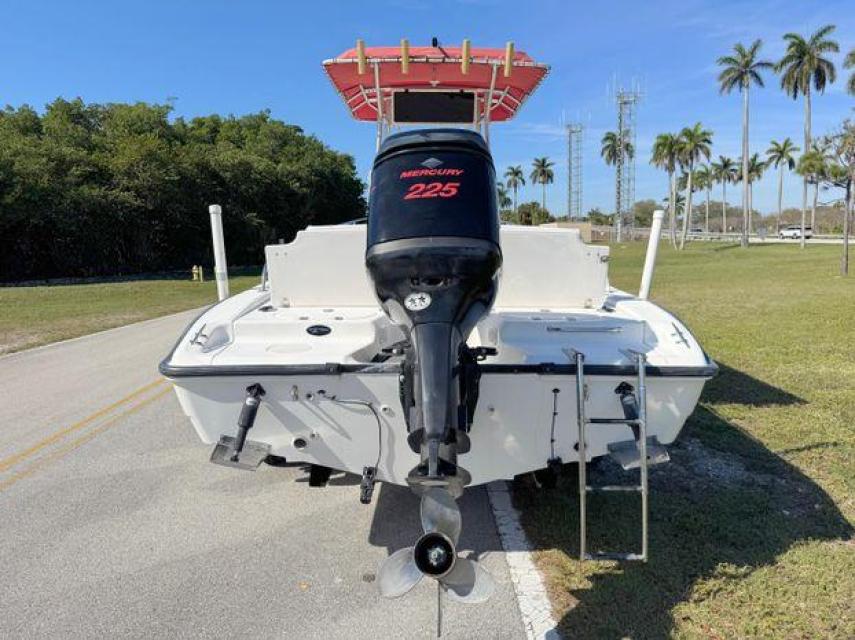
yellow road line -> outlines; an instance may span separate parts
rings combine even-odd
[[[111,411],[166,382],[162,378],[144,386],[121,399],[103,408],[84,419],[61,430],[56,432],[25,450],[0,460],[0,472],[6,471],[15,465],[68,435],[83,428]]]
[[[0,481],[0,493],[20,480],[29,476],[50,462],[57,460],[72,452],[98,435],[112,427],[122,419],[136,412],[142,408],[167,394],[171,390],[167,388],[154,395],[146,398],[110,419],[96,428],[92,429],[66,445],[33,462],[30,466]]]

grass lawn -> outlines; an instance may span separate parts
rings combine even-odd
[[[708,386],[672,453],[672,463],[651,469],[650,563],[646,564],[578,563],[578,505],[575,467],[568,468],[554,491],[538,490],[523,482],[516,489],[515,498],[549,588],[560,629],[566,638],[855,638],[855,436],[855,275],[846,280],[838,276],[840,246],[753,246],[749,248],[694,244],[683,255],[662,245],[652,298],[684,319],[722,370]],[[635,550],[639,528],[637,496],[614,494],[589,498],[590,548]],[[637,290],[643,259],[643,246],[620,245],[612,247],[611,280],[619,288]],[[609,462],[596,465],[593,479],[636,479]]]
[[[144,280],[113,283],[0,288],[0,354],[17,351],[114,327],[210,304],[216,301],[216,282],[195,283],[188,280]],[[259,276],[241,276],[230,279],[230,292],[236,293],[259,283]]]

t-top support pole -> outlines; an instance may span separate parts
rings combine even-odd
[[[209,210],[211,223],[213,246],[214,259],[215,263],[214,270],[217,287],[218,299],[221,301],[229,296],[229,292],[228,275],[222,221],[222,209],[220,205],[210,205]]]

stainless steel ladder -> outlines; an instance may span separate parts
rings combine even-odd
[[[648,561],[648,453],[645,368],[647,359],[643,353],[629,350],[624,352],[630,359],[634,360],[637,372],[636,394],[638,410],[637,418],[587,418],[585,410],[585,397],[584,354],[574,349],[568,349],[568,355],[574,356],[576,367],[576,391],[579,438],[578,447],[579,465],[580,521],[580,561],[597,560]],[[587,553],[587,497],[589,493],[604,493],[606,492],[639,492],[641,497],[641,553],[597,552]],[[614,485],[590,486],[587,482],[586,430],[589,425],[622,424],[638,429],[633,429],[639,456],[640,483],[636,485]]]

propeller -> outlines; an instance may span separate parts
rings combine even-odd
[[[378,584],[382,595],[391,598],[403,596],[416,586],[423,576],[434,578],[451,599],[463,603],[484,603],[493,593],[495,586],[492,576],[475,561],[457,555],[456,547],[462,524],[461,512],[453,496],[445,488],[431,487],[425,490],[421,497],[420,516],[424,533],[413,546],[396,551],[385,560],[378,573]]]

